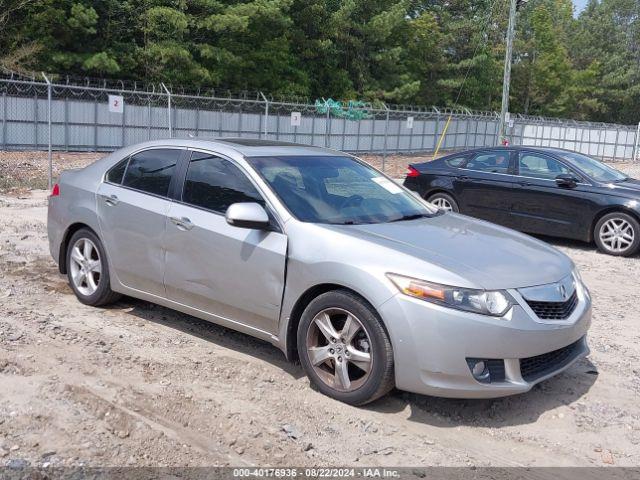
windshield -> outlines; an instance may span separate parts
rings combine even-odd
[[[562,152],[560,155],[571,164],[581,170],[593,179],[602,182],[611,182],[622,181],[628,178],[625,174],[586,155],[575,152]]]
[[[247,159],[266,181],[294,216],[301,221],[315,223],[344,224],[380,223],[412,219],[434,215],[438,211],[429,207],[424,203],[372,168],[349,157],[335,156],[282,156],[280,157],[255,157]]]

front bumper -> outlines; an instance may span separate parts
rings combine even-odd
[[[537,383],[555,375],[589,353],[586,336],[591,320],[591,298],[585,287],[581,283],[577,288],[578,302],[570,317],[561,321],[547,321],[538,319],[517,291],[509,291],[519,303],[510,310],[504,318],[497,318],[450,309],[400,294],[393,297],[378,308],[388,329],[394,350],[396,386],[402,390],[428,395],[455,398],[492,398],[527,392]],[[562,361],[542,371],[540,375],[524,380],[520,367],[520,359],[535,357],[555,351],[561,351],[574,344]],[[467,361],[469,359],[504,359],[504,381],[482,383],[474,378]]]

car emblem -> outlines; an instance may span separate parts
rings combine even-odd
[[[563,300],[566,300],[567,296],[567,294],[566,287],[563,285],[559,285],[558,288],[558,290]]]

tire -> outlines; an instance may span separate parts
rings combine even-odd
[[[111,290],[107,258],[103,246],[96,234],[91,230],[84,228],[74,233],[68,243],[66,255],[66,263],[68,280],[70,285],[79,301],[87,305],[96,306],[106,305],[116,301],[122,296]]]
[[[359,296],[344,290],[335,290],[323,294],[312,300],[303,312],[297,334],[297,346],[301,363],[312,384],[325,395],[351,405],[363,405],[373,401],[389,392],[395,385],[392,347],[387,333],[380,318],[372,307]],[[322,327],[327,325],[327,317],[333,330]],[[336,342],[331,342],[332,331],[334,335]],[[345,382],[345,371],[348,382]]]
[[[434,204],[439,208],[446,211],[452,211],[458,213],[459,211],[459,207],[455,199],[450,195],[446,193],[442,192],[438,192],[428,197],[427,201]]]
[[[640,245],[640,225],[637,219],[623,212],[614,212],[603,216],[595,225],[593,234],[596,245],[601,252],[611,255],[618,256],[630,256],[636,253]]]

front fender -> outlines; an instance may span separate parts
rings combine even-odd
[[[398,292],[386,278],[383,272],[374,272],[370,270],[342,263],[331,261],[318,262],[311,265],[305,260],[289,258],[278,332],[279,346],[285,353],[291,350],[289,342],[296,337],[291,335],[291,321],[297,322],[298,318],[293,318],[292,314],[296,306],[301,299],[306,298],[307,293],[316,289],[324,291],[336,288],[342,288],[350,290],[362,296],[375,310]]]

